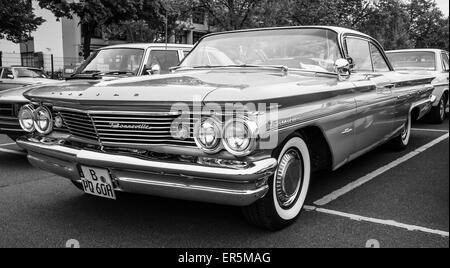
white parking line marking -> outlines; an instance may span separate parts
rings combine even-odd
[[[418,155],[423,152],[435,145],[449,138],[449,133],[444,135],[417,149],[398,159],[378,169],[355,181],[350,183],[342,188],[337,190],[326,196],[314,202],[315,205],[319,206],[323,206],[353,190],[368,182],[382,174],[399,165]]]
[[[438,230],[423,227],[419,226],[401,223],[391,220],[385,220],[373,218],[352,214],[327,209],[319,208],[312,206],[304,206],[305,211],[313,211],[326,214],[343,217],[348,218],[352,220],[358,221],[362,221],[380,224],[384,225],[389,226],[405,229],[409,231],[418,231],[433,234],[439,235],[445,237],[449,237],[449,232]]]
[[[19,151],[13,150],[8,149],[0,148],[0,152],[15,154],[20,155],[26,156],[27,154],[27,153]]]
[[[15,145],[17,143],[8,143],[4,144],[0,144],[0,147],[12,145]]]
[[[426,129],[416,128],[412,128],[413,131],[421,131],[434,132],[438,132],[447,133],[450,131],[448,130],[431,129]]]

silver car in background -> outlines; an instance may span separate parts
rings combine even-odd
[[[433,93],[437,98],[428,116],[431,122],[440,124],[444,121],[446,113],[448,113],[449,101],[449,53],[446,51],[438,49],[410,49],[408,50],[403,50],[387,51],[386,53],[395,70],[400,72],[404,72],[420,74],[433,75],[436,77],[432,83],[435,88]]]
[[[17,117],[20,107],[29,102],[22,94],[29,90],[44,85],[58,83],[62,87],[84,86],[89,87],[94,85],[103,81],[110,81],[122,78],[149,75],[168,74],[171,67],[177,66],[184,57],[189,53],[193,46],[181,44],[160,44],[150,43],[148,44],[124,44],[105,47],[93,52],[89,58],[81,64],[74,74],[65,81],[48,79],[44,72],[40,69],[28,67],[20,67],[0,68],[0,76],[5,78],[0,80],[0,134],[6,134],[13,140],[25,134],[19,124]]]

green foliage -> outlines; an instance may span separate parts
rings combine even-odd
[[[29,33],[37,29],[38,26],[42,24],[45,20],[40,17],[36,17],[33,13],[33,9],[31,5],[25,1],[19,0],[0,0],[0,39],[6,39],[13,42],[17,43],[25,41],[30,38]]]
[[[100,27],[111,36],[124,33],[128,40],[134,42],[164,42],[166,30],[169,36],[182,34],[193,27],[190,19],[194,11],[200,9],[206,13],[211,26],[209,30],[213,31],[232,30],[250,28],[295,25],[331,25],[351,28],[369,34],[379,40],[386,49],[430,47],[449,49],[449,19],[442,14],[433,0],[379,0],[375,1],[361,0],[192,0],[38,0],[41,7],[51,10],[57,17],[79,18],[84,35],[84,52],[88,54],[90,46],[90,39],[95,29]],[[44,21],[33,14],[31,6],[25,4],[24,0],[9,1],[0,0],[0,37],[17,42],[27,40],[29,32],[34,30]]]

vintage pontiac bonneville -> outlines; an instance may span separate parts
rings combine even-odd
[[[253,224],[273,230],[280,229],[292,223],[298,216],[304,205],[312,172],[322,169],[336,169],[380,145],[388,143],[395,149],[404,149],[409,143],[412,118],[423,116],[436,98],[432,94],[431,77],[405,75],[394,72],[380,44],[370,36],[351,30],[332,27],[291,27],[249,30],[212,34],[203,38],[172,74],[149,77],[139,77],[99,83],[95,85],[47,86],[24,93],[31,103],[22,107],[19,113],[20,122],[24,130],[31,134],[18,139],[18,144],[28,151],[28,158],[32,165],[69,179],[86,193],[112,199],[120,192],[128,192],[238,206],[242,207],[246,219]]]

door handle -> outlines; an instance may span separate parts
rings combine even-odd
[[[342,132],[340,133],[343,134],[347,134],[353,131],[353,129],[352,128],[348,128],[346,129]]]
[[[389,84],[385,85],[385,88],[391,89],[395,87],[395,84]]]

